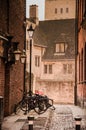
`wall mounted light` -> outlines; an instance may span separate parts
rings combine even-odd
[[[24,65],[26,58],[26,53],[24,49],[23,51],[20,58],[21,59],[21,63],[23,63]]]
[[[4,43],[9,41],[8,40],[8,39],[1,35],[0,36],[0,57],[2,57],[3,59],[4,55]]]
[[[23,60],[25,60],[21,62],[24,62],[26,60],[23,58],[26,58],[25,53],[24,51],[22,55],[22,53],[18,48],[18,46],[19,42],[12,42],[12,40],[13,36],[9,35],[5,37],[1,35],[0,36],[0,57],[2,57],[4,59],[5,63],[9,63],[10,65],[15,63],[15,62],[20,60],[20,57],[21,55]]]

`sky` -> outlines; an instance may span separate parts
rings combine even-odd
[[[38,12],[39,20],[44,20],[44,7],[45,9],[44,4],[45,6],[44,1],[46,0],[26,0],[26,17],[29,18],[29,7],[30,5],[34,5],[34,4],[38,5]]]

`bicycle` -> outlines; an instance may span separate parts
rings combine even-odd
[[[37,114],[43,114],[48,108],[53,106],[54,108],[53,104],[53,100],[48,98],[47,96],[43,96],[38,94],[34,94],[28,95],[30,93],[28,92],[29,93],[24,93],[22,100],[15,106],[15,114],[19,111],[17,110],[21,110],[25,112],[24,114],[28,114],[26,113],[30,111],[30,110],[34,110]]]

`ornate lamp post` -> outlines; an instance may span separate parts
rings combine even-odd
[[[27,30],[29,35],[30,41],[30,61],[29,74],[29,93],[30,97],[32,94],[31,85],[32,79],[31,75],[32,67],[32,40],[34,29],[32,28],[32,24],[28,30]]]

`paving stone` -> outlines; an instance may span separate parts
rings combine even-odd
[[[80,110],[78,106],[77,108],[75,107],[74,107],[66,105],[57,105],[56,108],[57,109],[53,112],[50,123],[49,123],[47,128],[45,129],[48,130],[75,130],[75,123],[74,116],[77,116],[78,113],[81,118],[82,116],[81,127],[84,128],[86,127],[86,115],[84,115],[85,113],[82,112],[84,111],[80,108]],[[76,112],[75,111],[77,111],[77,115]],[[81,115],[82,113],[83,113],[83,115]]]
[[[50,110],[52,109],[46,110],[48,111],[43,114],[39,115],[38,115],[32,111],[32,112],[28,114],[30,115],[24,115],[21,113],[18,115],[12,115],[8,117],[5,118],[3,124],[3,129],[1,130],[28,130],[28,123],[27,116],[33,116],[34,118],[34,122],[33,126],[34,130],[75,130],[75,122],[74,117],[79,116],[82,118],[81,123],[81,128],[83,128],[83,130],[86,130],[86,108],[85,110],[80,108],[80,107],[75,106],[71,105],[55,105],[56,109],[54,110]]]

